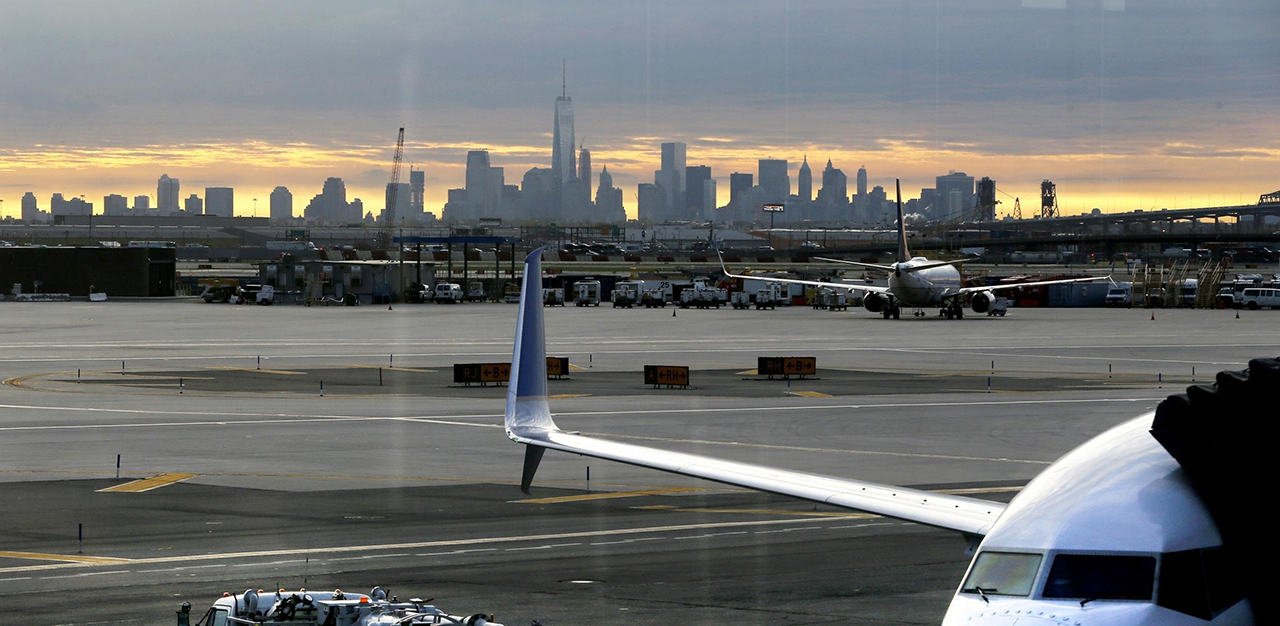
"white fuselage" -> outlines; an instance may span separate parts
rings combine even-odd
[[[933,262],[922,257],[916,257],[907,261],[896,263],[892,266],[894,270],[889,275],[888,286],[891,293],[900,305],[919,307],[942,305],[944,299],[958,293],[961,286],[961,277],[955,266],[950,265],[934,267],[911,272],[906,270],[912,267]]]
[[[1161,593],[1160,582],[1176,578],[1178,559],[1217,548],[1222,542],[1216,526],[1177,463],[1149,433],[1153,413],[1148,413],[1105,432],[1061,458],[1028,484],[995,522],[985,537],[944,619],[943,626],[1069,625],[1074,626],[1148,625],[1175,626],[1196,624],[1235,625],[1253,624],[1246,600],[1219,600],[1218,614],[1197,617],[1169,607],[1186,598],[1185,587],[1177,594]],[[1142,558],[1155,567],[1142,582],[1150,587],[1150,597],[1123,599],[1078,597],[1062,590],[1076,583],[1054,568],[1056,557],[1077,555]],[[986,552],[1038,556],[1038,564],[1024,569],[1025,593],[1004,594],[999,590],[987,589],[984,596],[970,589],[979,558]],[[1087,577],[1076,570],[1077,579]]]

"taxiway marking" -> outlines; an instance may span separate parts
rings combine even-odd
[[[130,562],[130,559],[110,557],[100,557],[80,555],[72,555],[6,551],[0,551],[0,558],[52,561],[90,565],[107,564]]]
[[[832,398],[832,395],[813,391],[797,391],[795,392],[786,392],[791,395],[813,398]]]
[[[576,398],[587,397],[592,394],[558,394],[548,396],[548,400],[552,400],[571,399]]]
[[[208,369],[213,369],[235,371],[252,372],[282,375],[305,375],[307,372],[292,371],[288,370],[258,369],[250,367],[228,366],[213,366]]]
[[[187,480],[200,475],[196,473],[165,473],[143,479],[136,480],[110,487],[98,490],[98,492],[125,493],[142,493]]]
[[[741,521],[644,527],[533,535],[501,536],[391,544],[381,544],[291,548],[269,550],[169,556],[132,559],[127,562],[132,565],[148,565],[172,563],[189,563],[254,558],[309,555],[312,559],[319,555],[361,552],[381,552],[451,546],[471,546],[526,542],[538,542],[599,537],[608,537],[712,529],[752,527],[826,522],[835,519],[863,519],[859,513],[835,517]],[[101,564],[74,562],[0,568],[0,574],[90,567]]]
[[[520,504],[546,504],[622,498],[637,497],[675,493],[683,493],[703,491],[709,491],[705,488],[685,487],[619,492],[609,492],[569,496],[527,499],[511,501]]]
[[[862,519],[879,518],[883,516],[871,514],[807,511],[797,511],[762,509],[744,509],[701,507],[678,507],[666,505],[654,505],[650,506],[631,507],[638,510],[659,510],[681,512],[719,513],[736,514],[783,515],[805,517],[834,517],[844,519]]]
[[[435,373],[437,370],[418,368],[384,366],[365,364],[346,364],[344,367],[362,369],[377,369],[391,371],[397,371],[421,373]]]

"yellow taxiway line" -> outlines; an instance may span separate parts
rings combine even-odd
[[[547,396],[549,400],[558,400],[585,397],[589,396],[591,394],[560,394],[556,395]]]
[[[399,367],[389,366],[382,366],[366,364],[346,364],[346,367],[362,369],[380,369],[390,371],[397,371],[421,373],[435,373],[437,370],[418,368]]]
[[[72,563],[93,564],[129,563],[131,559],[108,557],[99,557],[79,555],[72,555],[20,552],[0,551],[0,558],[6,558],[53,561]]]
[[[571,363],[569,366],[570,371],[585,371],[588,369],[577,365],[575,365]]]
[[[200,475],[196,473],[165,473],[158,475],[98,490],[98,492],[115,492],[138,493],[145,492],[187,480]]]
[[[782,515],[808,517],[868,518],[877,518],[882,516],[872,514],[836,512],[800,511],[761,509],[745,509],[698,507],[677,507],[666,505],[653,505],[649,506],[632,507],[638,510],[657,510],[681,512],[693,512],[716,513],[774,515]]]
[[[819,392],[811,391],[798,391],[794,392],[787,392],[792,395],[813,398],[832,398],[832,395]]]
[[[622,498],[636,497],[674,493],[683,493],[701,491],[706,491],[706,488],[680,487],[674,488],[621,492],[611,492],[579,495],[519,500],[512,502],[523,504],[546,504]]]
[[[302,375],[307,374],[304,372],[282,370],[262,369],[258,369],[251,367],[225,366],[214,366],[209,369],[251,372],[285,375]]]

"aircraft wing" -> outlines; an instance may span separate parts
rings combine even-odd
[[[1074,279],[1066,279],[1020,283],[979,287],[967,287],[959,289],[959,294],[970,294],[987,291],[995,292],[1014,289],[1022,287],[1028,287],[1058,284],[1089,282],[1094,282],[1106,280],[1111,281],[1111,276],[1093,277]]]
[[[605,459],[808,500],[961,532],[971,537],[984,535],[1005,508],[1004,504],[982,500],[788,470],[613,441],[609,439],[560,430],[552,420],[547,393],[543,309],[540,298],[541,273],[539,248],[525,260],[524,294],[521,298],[505,417],[506,434],[511,440],[527,445],[521,487],[527,493],[543,453],[548,449]]]
[[[848,283],[836,283],[798,279],[778,278],[758,275],[754,276],[734,274],[729,271],[721,258],[721,266],[727,277],[793,284],[799,284],[809,286],[839,288],[854,291],[877,293],[886,293],[890,290],[886,287]],[[881,269],[884,267],[868,265],[871,269]]]

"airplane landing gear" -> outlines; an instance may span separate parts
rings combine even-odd
[[[894,305],[891,311],[892,318],[896,320],[900,319],[900,307]]]

